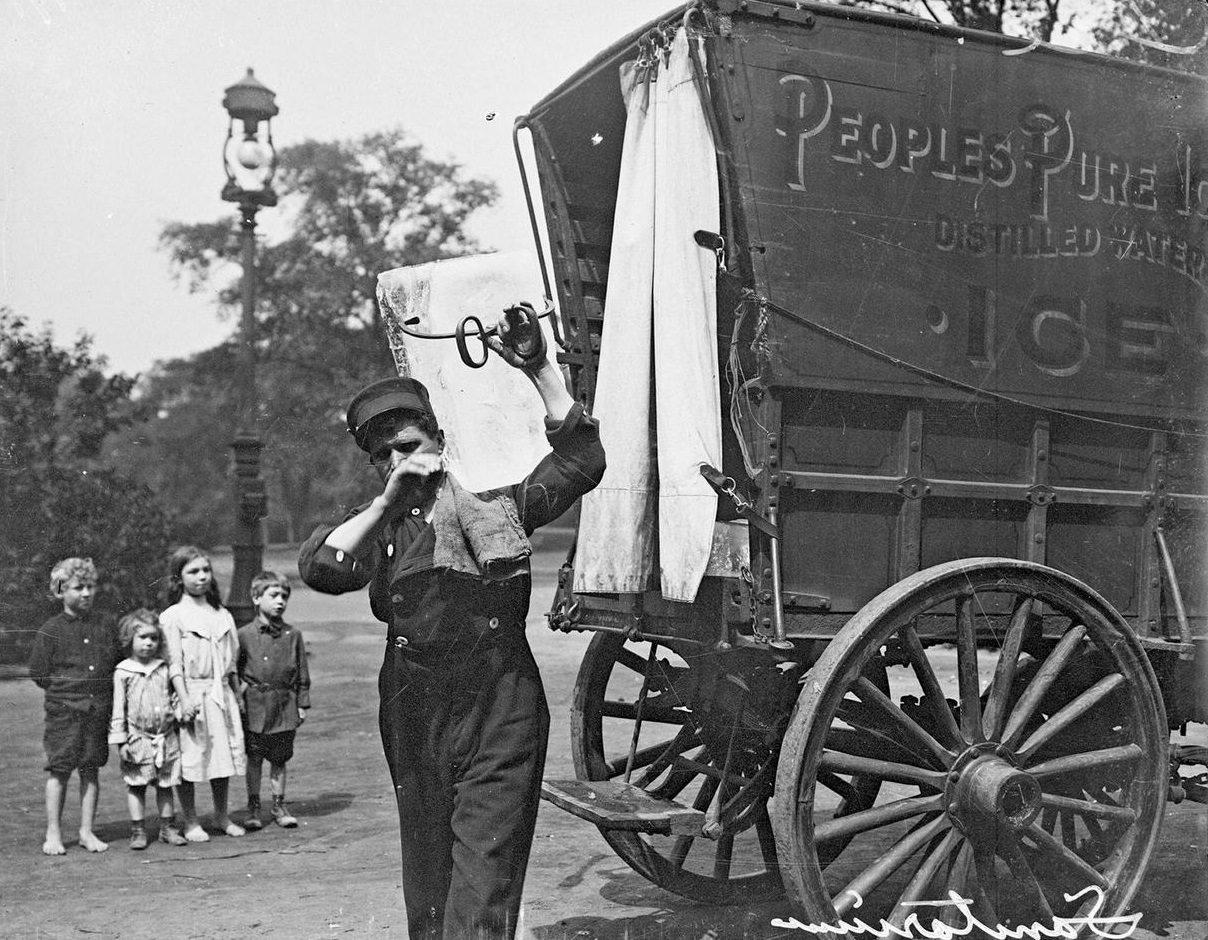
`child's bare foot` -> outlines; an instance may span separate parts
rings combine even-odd
[[[189,842],[198,843],[207,842],[211,839],[199,823],[195,823],[187,827],[183,837]]]
[[[81,830],[79,834],[79,844],[88,851],[97,853],[106,851],[109,846],[98,838],[90,831]]]
[[[66,850],[60,837],[54,837],[48,836],[42,845],[42,853],[49,856],[66,855]]]

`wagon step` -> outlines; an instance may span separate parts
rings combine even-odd
[[[639,787],[622,781],[544,780],[542,784],[542,798],[578,817],[588,820],[603,829],[634,831],[668,835],[699,835],[705,820],[705,813],[672,800],[658,799]]]

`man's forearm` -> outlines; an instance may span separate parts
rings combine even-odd
[[[374,499],[364,510],[347,519],[330,532],[324,542],[327,546],[353,555],[377,538],[386,523],[386,505],[383,497],[379,496]]]
[[[562,421],[576,402],[567,389],[561,372],[553,363],[546,360],[538,370],[525,373],[533,383],[542,399],[548,417],[556,421]]]

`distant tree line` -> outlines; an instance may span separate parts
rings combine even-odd
[[[155,494],[139,479],[114,467],[105,454],[106,440],[141,421],[144,412],[131,396],[136,380],[125,375],[105,375],[106,361],[93,351],[90,338],[82,337],[69,347],[59,346],[47,328],[36,329],[10,309],[0,308],[0,660],[20,659],[36,628],[57,608],[49,593],[49,574],[55,561],[72,556],[93,557],[102,575],[94,605],[100,615],[109,617],[154,600],[168,540],[167,522]]]

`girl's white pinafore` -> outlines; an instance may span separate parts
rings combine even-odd
[[[238,649],[237,633],[233,619],[226,609],[185,602],[170,606],[160,617],[168,647],[170,674],[183,676],[188,702],[200,706],[192,724],[180,724],[181,771],[183,780],[196,783],[223,777],[242,776],[246,770],[243,731],[237,700],[228,678],[235,674]]]

